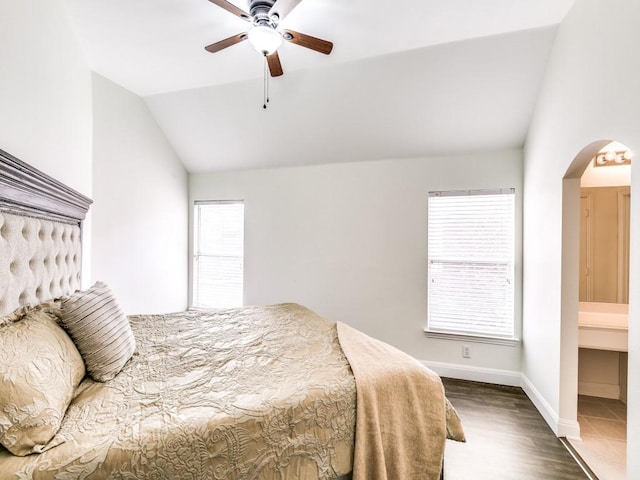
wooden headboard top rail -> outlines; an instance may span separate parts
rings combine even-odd
[[[0,149],[0,317],[22,306],[35,304],[73,292],[81,286],[82,254],[82,225],[92,201],[88,198]]]
[[[79,225],[85,217],[92,200],[79,193],[31,166],[21,161],[5,151],[0,150],[0,210],[10,213],[61,222]]]

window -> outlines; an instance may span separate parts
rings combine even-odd
[[[515,197],[513,189],[503,190],[452,192],[430,192],[428,210],[428,313],[427,332],[510,339],[514,338],[514,247]]]
[[[194,210],[194,253],[193,276],[193,307],[228,307],[241,306],[243,302],[244,231],[244,206],[242,201],[196,202]]]

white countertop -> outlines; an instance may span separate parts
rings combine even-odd
[[[621,304],[590,302],[579,302],[578,335],[579,348],[585,348],[626,352],[628,349],[628,304]]]

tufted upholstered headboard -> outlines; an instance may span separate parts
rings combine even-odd
[[[82,222],[86,216],[91,200],[0,149],[0,316],[9,313],[23,305],[39,303],[74,291],[80,287],[81,273]]]

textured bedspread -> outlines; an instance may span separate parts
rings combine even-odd
[[[46,479],[69,480],[96,479],[263,479],[267,480],[333,478],[352,470],[355,414],[355,384],[350,368],[337,340],[336,326],[301,306],[292,304],[267,307],[237,309],[212,313],[189,312],[177,314],[130,317],[139,350],[116,378],[104,384],[85,379],[69,409],[58,435],[64,443],[44,453],[16,458],[0,448],[0,479]]]

